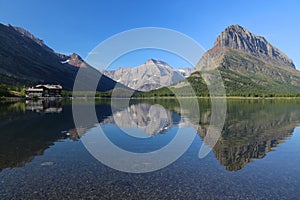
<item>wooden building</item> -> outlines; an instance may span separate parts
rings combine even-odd
[[[48,85],[36,85],[35,87],[29,88],[25,90],[26,98],[30,98],[35,97],[39,98],[44,97],[61,97],[62,87],[63,86],[57,85],[52,85],[46,84]]]

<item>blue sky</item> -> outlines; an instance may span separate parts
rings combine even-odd
[[[113,0],[78,1],[74,0],[70,1],[54,0],[49,1],[31,0],[0,0],[0,22],[5,24],[9,23],[13,25],[23,27],[38,37],[44,40],[46,44],[58,52],[69,54],[75,52],[85,58],[91,50],[101,42],[115,34],[132,28],[149,27],[160,27],[172,29],[183,33],[189,36],[195,40],[207,50],[211,48],[215,39],[228,25],[235,24],[240,24],[255,34],[264,36],[267,40],[280,49],[293,59],[298,69],[300,69],[300,57],[299,53],[300,41],[300,0],[274,1],[233,1],[197,0],[183,1],[161,0],[121,0],[117,1]],[[158,51],[135,52],[123,57],[112,64],[116,67],[135,66],[143,63],[149,58],[161,59],[167,62],[174,67],[185,67],[189,64],[176,56]]]

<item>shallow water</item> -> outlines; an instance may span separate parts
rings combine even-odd
[[[96,102],[97,124],[92,122],[76,129],[73,120],[71,102],[32,102],[0,103],[0,199],[116,199],[297,199],[300,195],[300,128],[300,101],[294,100],[227,100],[227,114],[221,137],[208,155],[200,159],[198,155],[209,125],[211,116],[210,102],[206,100],[199,100],[200,110],[199,121],[193,119],[192,110],[180,111],[178,102],[171,100],[149,101],[140,102],[131,102],[130,106],[113,109],[109,101]],[[167,145],[175,138],[178,131],[184,128],[188,133],[195,134],[192,144],[180,158],[166,167],[156,171],[147,173],[128,173],[116,170],[105,165],[92,156],[86,148],[84,140],[91,138],[101,129],[112,143],[129,152],[144,153],[156,151]],[[159,161],[153,159],[152,164]]]

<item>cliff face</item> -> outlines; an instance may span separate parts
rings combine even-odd
[[[224,30],[217,38],[214,44],[214,48],[221,48],[226,47],[242,51],[250,54],[257,57],[261,58],[278,65],[288,66],[294,68],[296,68],[292,60],[277,48],[271,45],[264,37],[256,35],[250,32],[246,29],[238,25],[231,25]]]

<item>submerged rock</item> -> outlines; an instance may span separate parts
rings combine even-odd
[[[54,162],[44,162],[39,165],[43,166],[50,166],[54,165]]]

